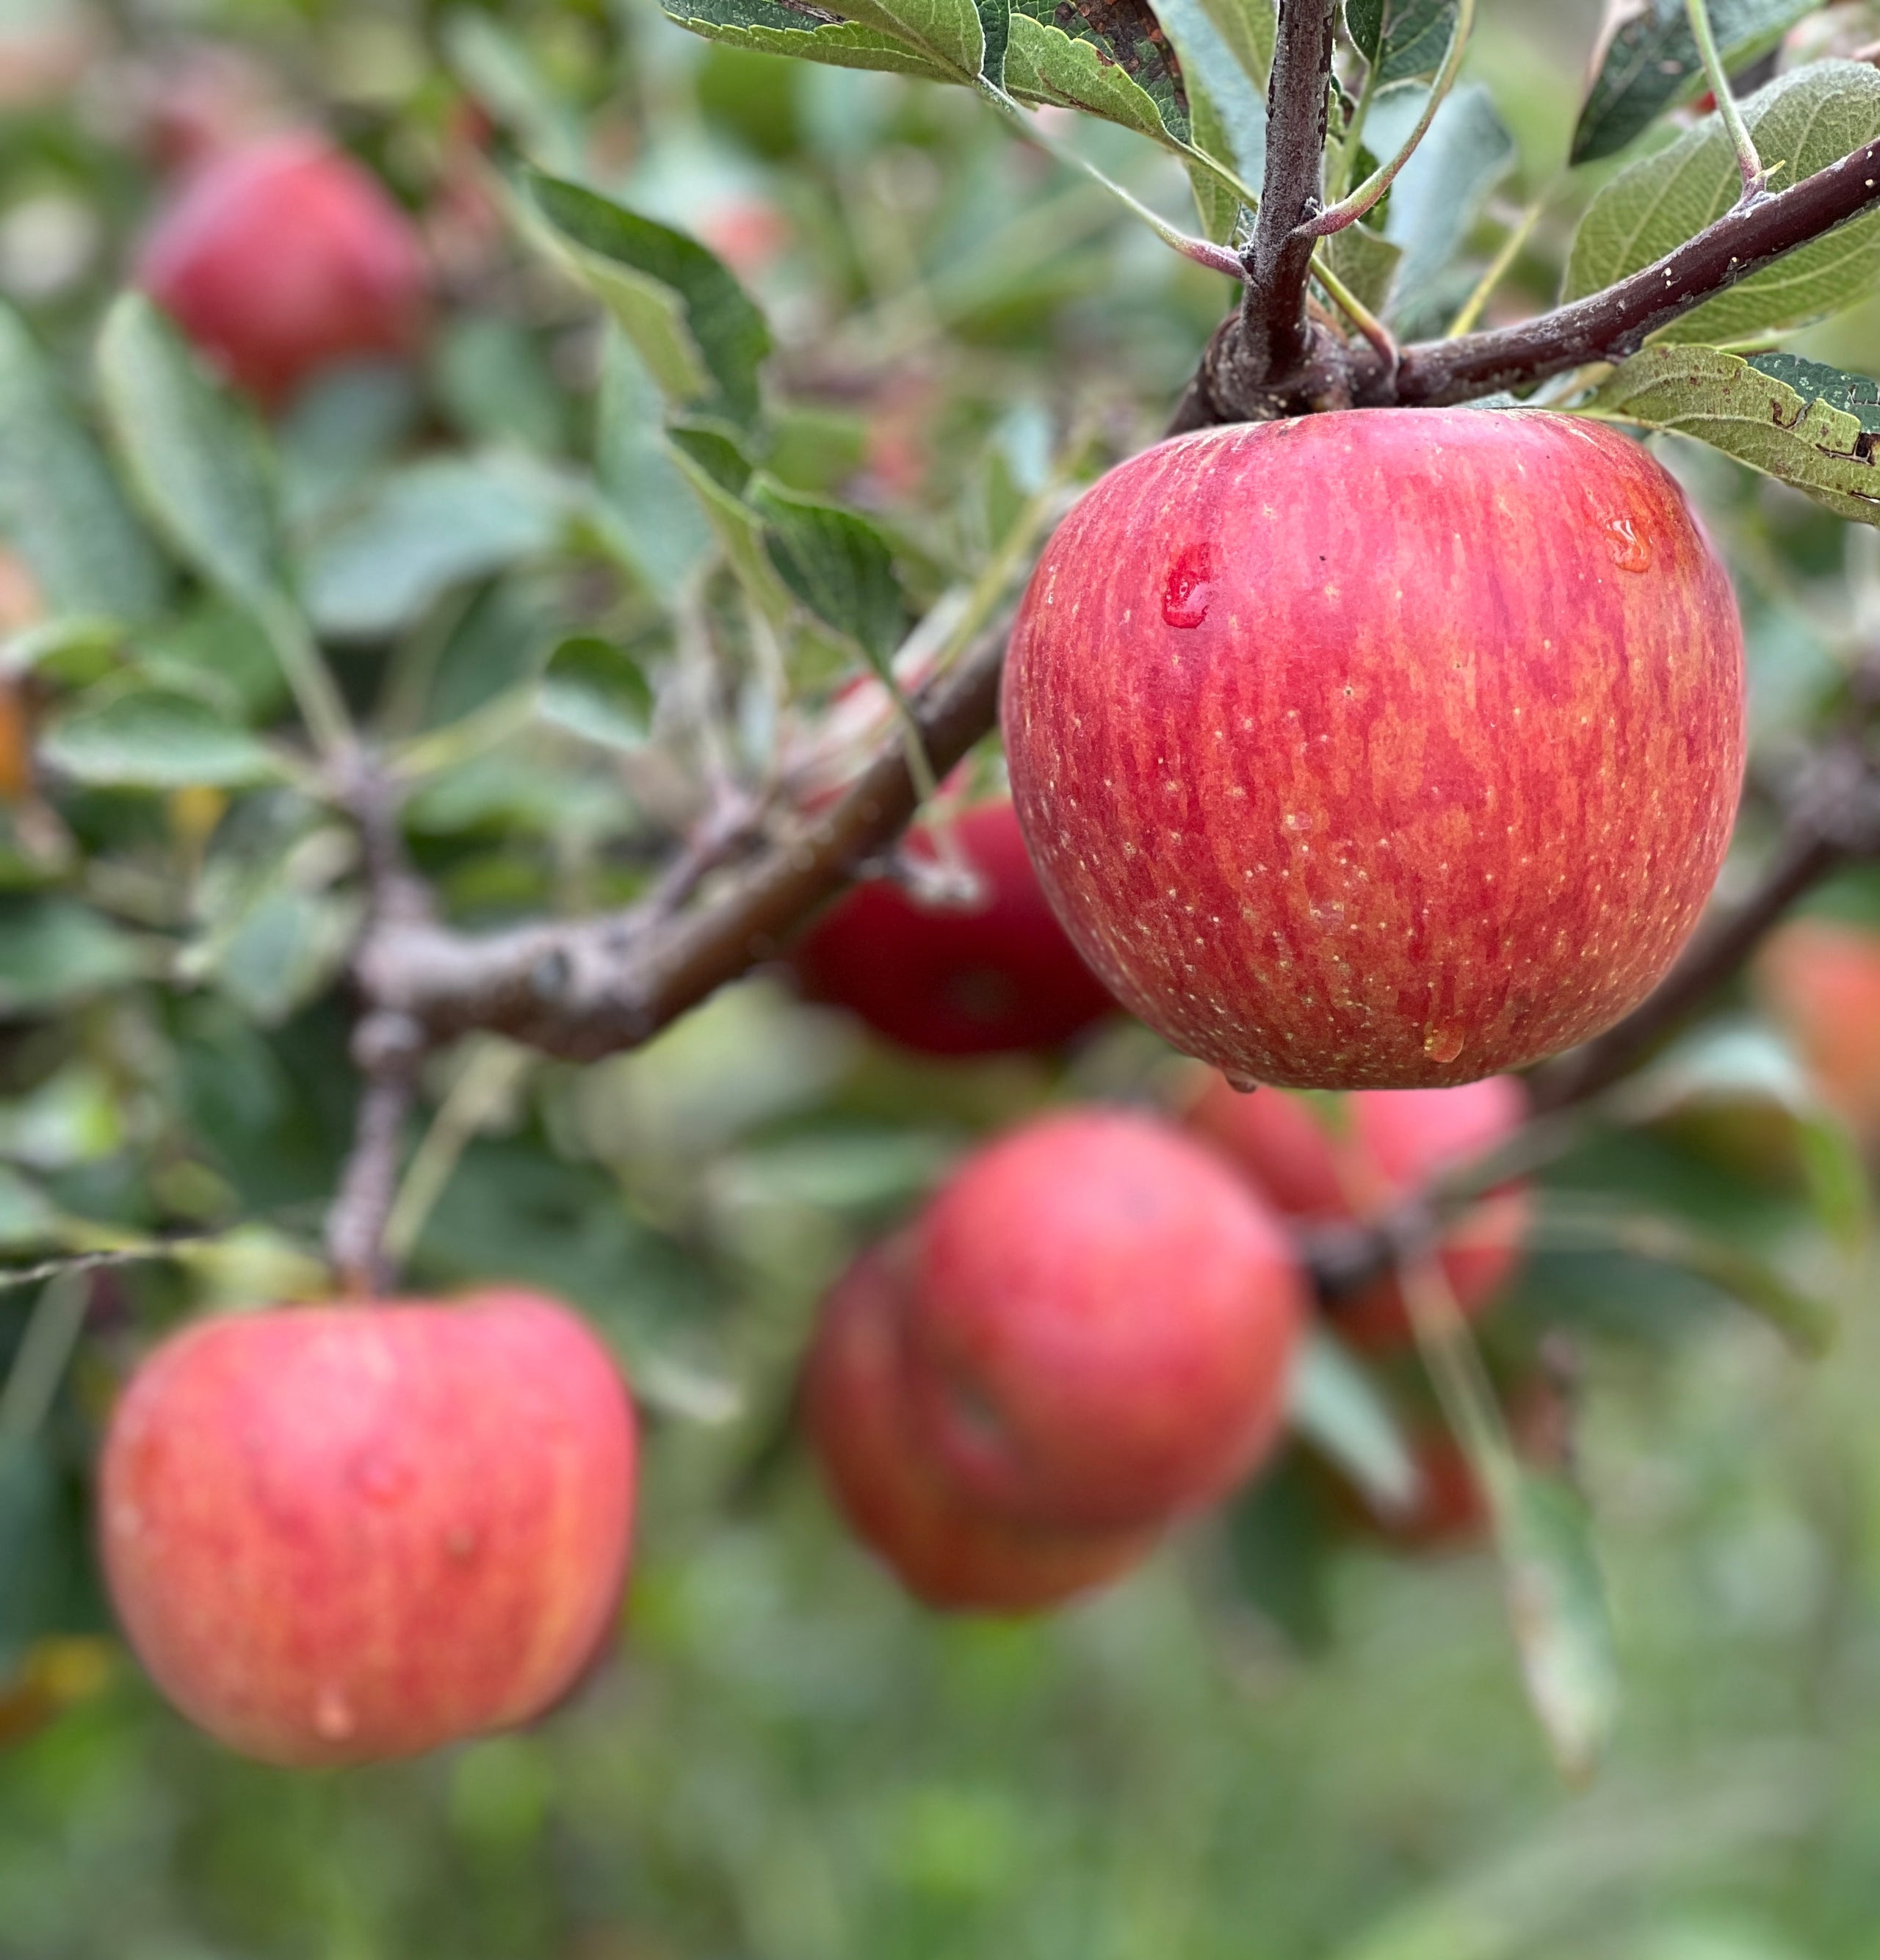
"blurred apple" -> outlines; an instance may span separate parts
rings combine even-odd
[[[1449,1089],[1352,1092],[1318,1112],[1304,1097],[1271,1088],[1242,1094],[1214,1074],[1185,1112],[1188,1127],[1241,1168],[1281,1214],[1305,1221],[1325,1223],[1378,1219],[1399,1200],[1502,1144],[1520,1127],[1526,1111],[1525,1090],[1514,1077],[1503,1076]],[[1524,1188],[1505,1188],[1473,1207],[1446,1231],[1441,1242],[1442,1268],[1462,1310],[1477,1312],[1489,1304],[1518,1265],[1531,1205]],[[1338,1331],[1360,1347],[1375,1348],[1403,1343],[1412,1335],[1407,1307],[1396,1278],[1385,1276],[1330,1308]]]
[[[308,380],[331,367],[354,360],[410,356],[422,338],[428,308],[428,274],[412,221],[364,169],[317,132],[295,131],[217,154],[188,177],[144,238],[137,259],[136,278],[208,357],[266,407],[280,408]]]
[[[1792,1040],[1825,1101],[1869,1147],[1880,1144],[1880,932],[1824,918],[1805,917],[1788,922],[1765,943],[1754,965],[1754,982],[1772,1017]]]
[[[1115,1007],[1058,924],[1039,887],[1009,800],[1001,799],[966,810],[954,822],[961,851],[984,886],[979,902],[965,905],[929,902],[885,880],[870,880],[850,890],[811,929],[794,954],[794,967],[810,998],[848,1008],[886,1037],[914,1051],[937,1055],[968,1055],[1055,1048]],[[904,845],[909,856],[931,863],[937,855],[930,834],[917,828]]]
[[[272,1309],[211,1319],[173,1337],[139,1368],[114,1414],[103,1454],[100,1515],[106,1574],[126,1634],[157,1683],[183,1711],[231,1748],[282,1764],[332,1764],[402,1756],[533,1718],[554,1703],[589,1662],[616,1612],[627,1566],[635,1480],[635,1419],[618,1370],[584,1322],[554,1302],[524,1293],[488,1291],[451,1304],[419,1301]]]
[[[954,1481],[982,1507],[1044,1526],[1105,1530],[1143,1526],[1216,1500],[1262,1460],[1280,1428],[1293,1350],[1307,1310],[1304,1282],[1290,1243],[1265,1204],[1208,1151],[1162,1121],[1134,1112],[1083,1107],[1038,1118],[974,1153],[940,1192],[916,1226],[906,1324],[909,1382],[921,1425]]]
[[[902,1241],[865,1252],[840,1278],[825,1300],[804,1379],[804,1421],[832,1496],[854,1530],[918,1599],[939,1609],[1018,1615],[1036,1611],[1110,1580],[1139,1561],[1154,1539],[1150,1530],[1079,1532],[1035,1527],[981,1507],[960,1489],[918,1427],[910,1394],[904,1332],[911,1249]]]

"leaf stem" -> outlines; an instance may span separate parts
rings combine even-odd
[[[1686,11],[1703,70],[1710,85],[1717,110],[1735,154],[1743,184],[1739,205],[1752,205],[1767,196],[1768,174],[1733,94],[1714,35],[1709,14],[1708,0],[1686,0]]]
[[[1536,225],[1548,199],[1544,192],[1527,207],[1506,236],[1486,270],[1447,328],[1443,338],[1454,339],[1473,329],[1494,292],[1516,261]]]
[[[271,594],[254,602],[254,609],[278,660],[296,705],[318,750],[329,760],[349,753],[357,743],[352,716],[313,636],[297,607],[285,594]]]
[[[1315,238],[1328,237],[1362,218],[1381,200],[1424,138],[1436,115],[1457,78],[1473,22],[1475,0],[1461,0],[1443,65],[1433,83],[1417,121],[1397,152],[1354,190],[1299,227],[1296,234]],[[1692,7],[1700,7],[1703,0],[1688,0]],[[1371,78],[1367,73],[1366,88],[1368,95]]]

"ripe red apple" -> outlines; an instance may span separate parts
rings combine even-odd
[[[189,1328],[158,1349],[137,1373],[114,1414],[103,1455],[100,1514],[106,1575],[129,1641],[158,1684],[186,1713],[233,1749],[282,1764],[336,1764],[401,1756],[533,1718],[557,1700],[593,1656],[617,1610],[628,1559],[635,1477],[635,1420],[619,1373],[596,1337],[568,1310],[527,1293],[489,1291],[463,1300],[278,1309],[217,1319]]]
[[[1770,938],[1758,956],[1757,985],[1775,1020],[1789,1033],[1824,1099],[1869,1145],[1880,1141],[1880,932],[1828,918],[1809,917],[1791,921]]]
[[[857,1534],[883,1558],[912,1595],[937,1609],[1016,1615],[1038,1611],[1112,1579],[1139,1561],[1153,1540],[1147,1530],[1075,1532],[1030,1526],[986,1510],[962,1494],[919,1432],[911,1405],[904,1338],[909,1249],[905,1242],[870,1249],[848,1268],[827,1297],[805,1374],[803,1411],[807,1430],[833,1498]]]
[[[1282,1214],[1314,1222],[1374,1219],[1444,1172],[1486,1155],[1519,1130],[1526,1112],[1526,1094],[1517,1080],[1504,1075],[1448,1089],[1359,1092],[1344,1097],[1335,1121],[1322,1120],[1303,1099],[1276,1089],[1242,1094],[1216,1074],[1185,1113],[1188,1125],[1242,1169]],[[1518,1265],[1532,1208],[1524,1187],[1494,1193],[1457,1220],[1442,1240],[1441,1265],[1460,1306],[1468,1312],[1487,1306]],[[1331,1312],[1338,1332],[1363,1348],[1390,1347],[1411,1338],[1408,1312],[1396,1279],[1387,1276],[1335,1303]]]
[[[278,135],[211,156],[153,224],[138,253],[136,278],[206,355],[266,406],[278,407],[314,374],[345,361],[412,355],[421,339],[427,307],[427,272],[412,224],[370,174],[317,132]]]
[[[985,882],[984,902],[972,908],[932,905],[883,880],[861,884],[847,894],[811,929],[794,957],[797,972],[811,998],[848,1008],[880,1033],[912,1050],[936,1055],[963,1055],[1054,1048],[1115,1008],[1115,1003],[1066,937],[1041,892],[1010,803],[1002,799],[965,810],[956,823],[962,852]],[[932,842],[918,830],[907,842],[910,854],[932,861]]]
[[[1080,949],[1121,1001],[1176,1045],[1243,1081],[1323,1087],[1414,1087],[1468,1082],[1566,1048],[1609,1025],[1650,991],[1697,921],[1728,842],[1745,762],[1742,633],[1729,580],[1674,482],[1640,445],[1601,425],[1538,410],[1361,410],[1210,430],[1169,440],[1111,472],[1075,507],[1042,556],[1015,628],[1004,682],[1004,733],[1016,807],[1043,885]]]
[[[1275,1440],[1284,1412],[1289,1367],[1306,1306],[1299,1266],[1280,1227],[1252,1191],[1210,1152],[1156,1118],[1125,1111],[1082,1108],[1038,1119],[975,1153],[937,1195],[918,1224],[905,1331],[911,1389],[921,1425],[954,1481],[975,1500],[1004,1515],[1058,1528],[1110,1529],[1143,1526],[1212,1500],[1249,1471]]]

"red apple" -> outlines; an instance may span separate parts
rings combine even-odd
[[[857,886],[813,927],[796,954],[796,968],[810,997],[848,1008],[878,1032],[907,1048],[929,1055],[967,1055],[1055,1047],[1115,1007],[1066,937],[1039,888],[1010,802],[1001,799],[965,810],[956,825],[964,854],[985,883],[984,902],[970,908],[927,904],[886,880]],[[918,830],[907,842],[910,854],[932,861],[932,842]]]
[[[1241,1167],[1283,1214],[1318,1223],[1377,1218],[1401,1198],[1497,1147],[1519,1128],[1525,1115],[1526,1094],[1516,1079],[1505,1075],[1449,1089],[1358,1092],[1345,1098],[1334,1118],[1323,1120],[1300,1099],[1276,1089],[1241,1094],[1217,1074],[1186,1112],[1189,1126]],[[1503,1189],[1473,1207],[1444,1235],[1441,1265],[1459,1303],[1466,1312],[1487,1305],[1518,1265],[1531,1208],[1524,1188]],[[1395,1278],[1386,1277],[1335,1303],[1331,1311],[1338,1332],[1363,1348],[1389,1347],[1411,1338],[1407,1308]]]
[[[402,1756],[533,1718],[558,1698],[592,1656],[616,1612],[628,1559],[635,1477],[635,1425],[619,1373],[595,1336],[568,1310],[530,1293],[491,1291],[453,1303],[416,1302],[272,1310],[210,1320],[166,1342],[137,1372],[115,1414],[103,1450],[100,1502],[103,1558],[111,1593],[132,1644],[158,1684],[186,1713],[232,1748],[278,1764],[336,1764]]]
[[[1158,1119],[1131,1112],[1082,1109],[1041,1118],[974,1154],[939,1194],[918,1224],[906,1329],[910,1384],[921,1424],[953,1478],[978,1503],[1010,1516],[1058,1528],[1112,1529],[1143,1526],[1214,1499],[1251,1469],[1275,1440],[1284,1412],[1289,1366],[1306,1306],[1299,1268],[1281,1229],[1250,1189],[1210,1152]]]
[[[1211,430],[1169,440],[1109,473],[1074,508],[1042,556],[1016,623],[1004,686],[1005,738],[1016,806],[1042,884],[1080,950],[1121,1001],[1172,1042],[1236,1080],[1319,1087],[1410,1087],[1464,1083],[1534,1060],[1591,1036],[1639,1002],[1665,971],[1697,920],[1726,848],[1745,763],[1742,632],[1727,577],[1674,481],[1640,445],[1603,425],[1539,410],[1363,410]]]
[[[1757,960],[1756,983],[1773,1018],[1789,1033],[1826,1102],[1869,1145],[1880,1141],[1880,933],[1856,925],[1812,916],[1789,921],[1767,942]]]
[[[276,408],[321,371],[351,360],[410,355],[421,341],[427,308],[427,272],[412,224],[370,174],[317,132],[294,132],[217,154],[189,177],[146,236],[138,258],[137,280],[209,357],[265,405]]]
[[[903,1243],[870,1249],[851,1265],[828,1295],[804,1377],[804,1420],[833,1498],[853,1528],[917,1598],[938,1609],[1013,1614],[1035,1612],[1109,1580],[1138,1561],[1153,1540],[1147,1531],[1075,1532],[1031,1526],[986,1510],[962,1494],[919,1432],[910,1398],[904,1338],[909,1249]]]

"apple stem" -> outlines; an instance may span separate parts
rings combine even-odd
[[[405,1128],[414,1101],[418,1068],[424,1048],[422,1031],[408,1016],[381,1010],[366,1016],[355,1032],[353,1055],[364,1076],[352,1144],[326,1223],[328,1257],[347,1295],[369,1299],[383,1293],[392,1277],[385,1235],[396,1197]]]

